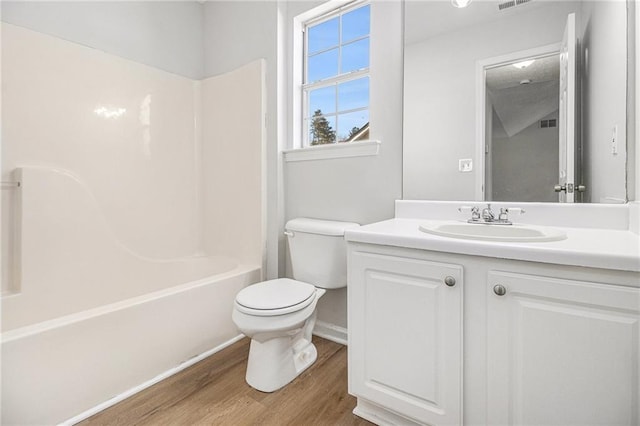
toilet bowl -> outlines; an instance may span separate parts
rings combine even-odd
[[[313,328],[315,324],[317,300],[326,292],[306,283],[285,278],[267,281],[246,288],[237,295],[232,318],[239,330],[248,337],[252,339],[247,367],[246,378],[249,385],[263,392],[272,392],[284,386],[315,362],[318,353],[311,341]],[[270,294],[285,297],[272,299],[268,307],[261,306],[259,294]]]
[[[327,289],[346,287],[346,244],[343,237],[345,229],[360,225],[353,223],[301,218],[289,221],[285,227],[289,242],[294,279],[282,278],[266,281],[248,286],[238,293],[235,300],[232,318],[238,329],[251,340],[246,376],[247,384],[263,392],[272,392],[283,387],[313,364],[317,358],[317,351],[311,340],[316,318],[316,304]]]

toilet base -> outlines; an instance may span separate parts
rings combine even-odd
[[[249,385],[262,392],[272,392],[284,387],[315,362],[317,358],[317,351],[314,345],[310,341],[298,350],[293,349],[298,345],[292,345],[292,337],[287,337],[274,338],[262,343],[256,340],[251,341],[249,357],[247,367],[246,380]]]
[[[312,333],[316,320],[316,310],[297,332],[279,337],[274,337],[262,342],[256,339],[251,340],[246,376],[247,383],[254,388],[263,392],[272,392],[284,387],[314,363],[317,358],[317,350],[312,341]]]

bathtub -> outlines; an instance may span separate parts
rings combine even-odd
[[[238,265],[229,271],[122,301],[5,332],[2,337],[2,424],[49,424],[65,422],[72,424],[102,409],[215,352],[236,341],[240,337],[231,320],[231,312],[235,295],[241,288],[260,280],[260,268],[246,265]]]
[[[15,25],[2,23],[2,84],[2,122],[2,181],[21,182],[18,188],[2,191],[0,220],[1,274],[1,424],[38,424],[73,423],[236,340],[239,334],[230,319],[235,293],[262,278],[266,243],[265,187],[265,60],[255,61],[229,73],[200,80],[190,79],[95,49]]]
[[[241,337],[232,322],[231,315],[235,294],[247,285],[260,281],[262,277],[262,265],[244,263],[223,255],[198,255],[174,259],[150,259],[135,253],[119,242],[85,185],[69,172],[38,167],[25,167],[16,171],[15,179],[22,183],[17,195],[19,247],[14,254],[20,283],[11,294],[2,297],[3,332],[1,337],[2,387],[1,424],[8,425],[74,423],[229,345]]]

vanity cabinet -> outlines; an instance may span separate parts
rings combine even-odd
[[[640,365],[639,339],[640,290],[636,288],[499,271],[489,271],[486,290],[490,296],[487,300],[487,400],[487,423],[493,425],[558,425],[637,425],[640,420],[638,416],[638,373]]]
[[[468,425],[640,425],[640,273],[559,265],[387,246],[368,243],[349,242],[348,324],[349,332],[349,392],[357,397],[358,403],[354,413],[377,424]]]
[[[392,417],[398,415],[426,424],[460,424],[462,400],[462,325],[463,269],[460,265],[387,255],[372,248],[350,252],[350,265],[348,295],[349,301],[349,377],[350,393],[357,395],[370,403],[389,408],[393,411],[385,421],[400,424],[407,423],[403,419]],[[375,422],[364,412],[354,412]]]

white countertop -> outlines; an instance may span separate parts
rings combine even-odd
[[[567,233],[566,240],[547,242],[499,242],[459,239],[428,234],[419,230],[419,225],[428,219],[396,218],[348,230],[344,233],[347,241],[411,248],[471,255],[567,265],[640,272],[640,236],[628,230],[591,228],[558,227]]]

